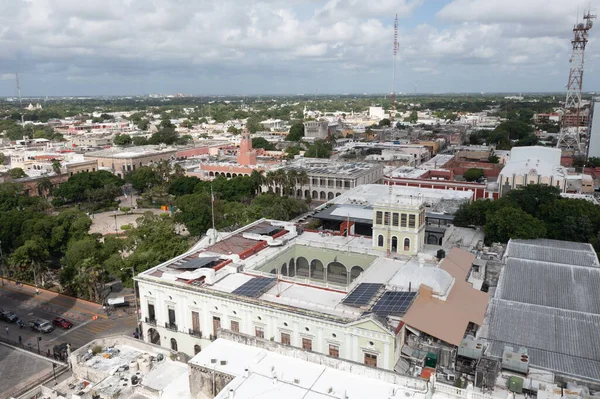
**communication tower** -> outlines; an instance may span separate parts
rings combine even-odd
[[[393,84],[391,96],[391,103],[389,119],[390,119],[390,125],[393,129],[394,123],[396,107],[396,78],[397,60],[397,56],[399,48],[398,37],[398,17],[396,13],[394,24],[394,30],[393,53]]]
[[[576,23],[573,29],[572,50],[572,54],[570,60],[570,71],[567,86],[567,92],[564,107],[563,121],[560,132],[557,147],[567,149],[574,150],[577,156],[581,153],[580,121],[582,88],[584,67],[584,53],[588,40],[589,31],[593,25],[593,19],[597,18],[589,11],[584,12],[583,20]]]

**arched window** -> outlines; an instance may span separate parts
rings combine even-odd
[[[383,235],[379,235],[378,238],[378,245],[379,247],[383,247],[384,245],[384,239]]]
[[[289,277],[293,277],[296,275],[295,264],[294,258],[290,258],[288,272]]]
[[[348,275],[346,267],[340,262],[335,261],[328,264],[327,269],[327,282],[345,285],[348,283]]]
[[[174,338],[171,338],[170,342],[171,346],[171,350],[176,351],[178,351],[178,347],[177,342]]]
[[[351,270],[350,281],[351,282],[353,281],[364,271],[362,267],[358,266],[353,266]]]
[[[312,197],[311,198],[316,200],[317,198],[318,200],[318,193],[315,189],[312,193]]]
[[[270,274],[277,274],[277,270],[276,269],[272,269],[270,272]]]
[[[404,251],[409,251],[410,249],[410,240],[409,238],[405,238],[404,241]]]
[[[309,264],[306,258],[302,257],[298,257],[296,261],[296,275],[300,277],[309,277]]]
[[[310,197],[310,192],[309,190],[305,190],[304,193],[306,199]]]
[[[197,354],[201,351],[201,347],[200,346],[196,344],[195,346],[194,344],[194,353]]]
[[[334,194],[333,192],[329,192],[328,195],[328,200],[330,200],[334,198]]]
[[[391,240],[391,252],[397,252],[398,246],[398,240],[396,236],[393,236]]]
[[[320,200],[325,200],[326,198],[326,193],[323,191],[321,191],[320,194]]]
[[[288,274],[288,269],[286,263],[284,263],[281,268],[281,273],[282,275],[287,276]]]
[[[296,194],[298,198],[302,198],[302,191],[303,190],[299,189],[297,190],[297,194]]]
[[[311,261],[310,270],[310,277],[314,279],[323,280],[324,278],[324,270],[323,263],[319,260],[315,259]]]

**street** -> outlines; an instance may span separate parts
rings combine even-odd
[[[108,316],[104,314],[100,305],[79,299],[43,290],[40,290],[40,294],[35,294],[35,288],[28,286],[19,287],[13,282],[4,280],[4,285],[0,285],[0,308],[13,311],[24,323],[25,327],[19,328],[18,324],[0,321],[0,333],[4,340],[8,339],[18,345],[20,335],[23,347],[27,349],[30,341],[33,350],[37,351],[38,337],[43,338],[39,342],[40,353],[45,354],[49,348],[51,352],[54,345],[65,342],[71,344],[73,348],[79,348],[94,339],[99,337],[118,334],[132,335],[136,324],[134,312],[115,311]],[[65,330],[58,326],[50,333],[40,333],[29,328],[29,320],[38,318],[51,321],[56,317],[62,317],[73,323],[72,328]],[[98,316],[96,320],[92,320],[93,316]]]

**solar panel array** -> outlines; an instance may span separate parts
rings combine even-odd
[[[372,299],[376,295],[383,285],[376,283],[361,283],[342,301],[346,305],[359,307],[367,305]]]
[[[377,303],[373,306],[372,311],[380,316],[384,316],[392,314],[397,315],[402,315],[407,312],[415,298],[417,293],[415,292],[406,292],[402,291],[398,292],[394,291],[392,292],[385,292]]]
[[[253,278],[243,284],[232,292],[233,294],[255,298],[259,297],[261,295],[267,291],[276,283],[276,279],[272,278]]]

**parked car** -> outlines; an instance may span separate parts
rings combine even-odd
[[[50,333],[54,328],[50,322],[46,320],[38,319],[34,319],[29,321],[29,325],[33,330],[44,333]]]
[[[53,319],[52,324],[56,326],[60,327],[64,329],[70,329],[73,325],[71,322],[61,317],[57,317]]]
[[[60,343],[62,344],[55,345],[53,348],[53,353],[54,359],[64,361],[66,360],[69,352],[69,349],[66,347],[70,344],[66,343]],[[74,348],[70,348],[71,351],[75,350]]]
[[[18,319],[18,317],[14,312],[6,310],[7,311],[2,311],[0,314],[3,320],[4,320],[10,323],[16,322]]]

